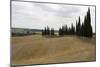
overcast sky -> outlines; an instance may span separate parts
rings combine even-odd
[[[63,25],[66,24],[70,27],[71,23],[75,24],[74,25],[76,24],[76,20],[78,20],[79,15],[81,19],[81,23],[82,23],[84,19],[84,15],[85,16],[88,9],[88,7],[90,8],[91,16],[91,23],[93,30],[94,33],[95,31],[95,8],[94,6],[88,6],[72,5],[58,4],[44,3],[28,2],[12,1],[12,27],[23,28],[39,29],[43,29],[44,27],[48,25],[51,28],[52,27],[57,30]]]

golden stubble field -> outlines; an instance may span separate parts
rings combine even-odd
[[[30,35],[32,36],[16,37],[12,37],[11,40],[11,65],[20,65],[35,64],[40,64],[55,63],[69,62],[82,61],[95,61],[96,59],[96,55],[95,50],[96,48],[95,39],[77,38],[79,37],[73,36],[60,37],[52,38],[43,37],[40,35]]]

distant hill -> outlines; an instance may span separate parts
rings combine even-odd
[[[30,32],[28,33],[38,32],[42,32],[42,29],[35,29],[23,28],[11,28],[11,32],[14,33],[25,33]],[[58,32],[58,30],[55,30],[55,32]]]
[[[22,28],[11,28],[11,32],[14,33],[25,33],[29,32],[30,33],[37,32],[41,32],[41,29],[34,29]]]

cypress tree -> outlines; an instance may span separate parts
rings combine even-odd
[[[80,22],[80,15],[79,17],[78,24],[77,28],[78,26],[77,35],[80,36],[80,27],[81,29]]]
[[[48,34],[47,33],[46,27],[45,26],[44,35]]]
[[[68,31],[69,36],[71,33],[71,28],[69,26]]]
[[[78,35],[78,23],[76,19],[76,35]]]
[[[68,33],[68,29],[66,24],[65,29],[65,35],[69,34]]]
[[[80,36],[84,36],[84,23],[82,23],[80,30]]]
[[[93,30],[92,32],[91,20],[90,12],[90,8],[88,8],[87,15],[85,16],[84,23],[84,36],[86,37],[90,37],[91,39],[92,35]]]
[[[74,28],[73,24],[71,24],[71,34],[73,34],[74,36],[75,30],[75,26]]]
[[[61,30],[63,36],[65,33],[65,29],[63,25],[62,28],[62,32]]]
[[[47,33],[45,34],[50,35],[50,30],[48,26],[47,27]]]
[[[59,28],[59,36],[61,36],[61,32],[62,34],[61,29],[61,28]]]
[[[90,8],[88,8],[87,17],[87,21],[89,29],[88,30],[88,37],[90,37],[91,39],[92,35],[92,30],[91,21]]]
[[[51,28],[51,35],[54,35],[54,28]]]
[[[64,24],[63,29],[63,35],[66,35],[66,28]]]
[[[87,30],[88,26],[87,21],[87,16],[85,16],[84,21],[83,30],[84,34],[82,35],[86,37],[88,33],[88,28]]]

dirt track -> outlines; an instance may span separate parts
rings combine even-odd
[[[95,40],[85,39],[86,40],[80,39],[75,36],[71,37],[73,36],[60,37],[54,38],[46,38],[38,35],[34,35],[32,36],[16,37],[12,37],[11,52],[12,58],[11,58],[12,60],[11,61],[12,65],[19,65],[34,64],[38,64],[53,63],[67,62],[80,61],[94,61],[96,56],[95,55],[95,49],[96,45],[95,44]]]

